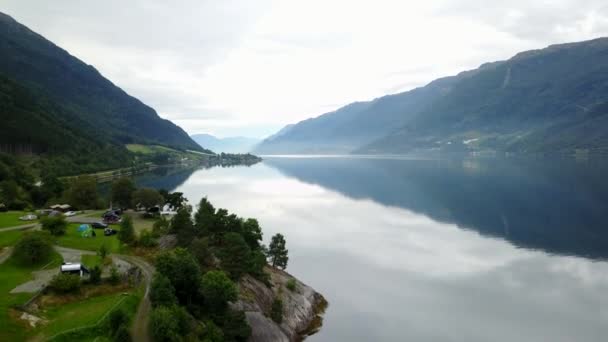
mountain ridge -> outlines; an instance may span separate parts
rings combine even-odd
[[[346,113],[351,104],[320,116],[299,122],[278,139],[262,141],[253,152],[270,154],[281,153],[362,153],[366,154],[403,153],[419,150],[541,152],[560,152],[586,149],[602,151],[608,149],[608,131],[603,114],[607,112],[608,88],[608,38],[599,38],[587,41],[552,45],[546,48],[521,52],[507,60],[485,63],[478,68],[461,72],[454,76],[443,77],[406,92],[384,96],[367,102],[357,102],[362,111]],[[316,124],[325,126],[323,131],[315,131]]]

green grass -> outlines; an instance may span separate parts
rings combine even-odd
[[[67,229],[66,234],[57,238],[56,243],[60,246],[84,250],[96,251],[100,248],[102,244],[105,244],[111,254],[120,250],[120,243],[116,235],[108,236],[103,236],[103,229],[95,229],[97,236],[95,237],[85,238],[81,237],[81,233],[76,230],[81,224],[70,224]],[[116,226],[112,228],[118,230]]]
[[[182,152],[166,147],[158,145],[151,145],[131,144],[127,144],[126,147],[129,151],[136,153],[148,154],[152,154],[162,152],[167,152],[182,153]]]
[[[6,231],[4,232],[0,231],[0,247],[13,246],[19,239],[27,230],[13,230],[11,231]]]
[[[42,333],[48,338],[55,336],[51,341],[57,342],[68,341],[103,341],[108,340],[106,325],[108,314],[114,310],[123,310],[127,313],[129,317],[133,317],[138,307],[139,302],[143,298],[144,290],[140,288],[127,295],[117,294],[96,297],[83,301],[62,306],[54,309],[50,309],[48,318],[52,320],[49,324],[41,329]]]
[[[85,265],[90,269],[94,268],[96,266],[100,266],[101,268],[102,262],[101,258],[97,255],[82,255],[81,258],[81,263]]]
[[[0,341],[18,341],[25,340],[25,336],[27,332],[23,327],[12,320],[9,316],[9,309],[15,305],[23,304],[33,295],[28,293],[20,294],[10,294],[9,292],[15,287],[32,279],[32,272],[40,269],[48,263],[44,263],[40,265],[25,267],[18,264],[13,258],[9,258],[7,261],[0,265],[0,274],[2,278],[0,282]],[[61,263],[62,259],[59,254],[54,253],[50,260],[51,264],[46,267],[58,267]]]
[[[18,218],[27,214],[27,212],[15,211],[9,211],[0,213],[0,229],[10,227],[36,223],[38,221],[22,221]]]
[[[41,333],[48,337],[52,336],[70,329],[96,324],[102,317],[107,312],[115,306],[119,301],[125,297],[122,293],[114,293],[116,294],[97,296],[81,301],[49,307],[44,307],[45,312],[44,317],[50,322],[41,329]]]

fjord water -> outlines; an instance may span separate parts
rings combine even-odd
[[[606,164],[592,159],[464,159],[337,158],[268,158],[253,167],[214,168],[139,179],[139,183],[184,192],[193,205],[206,195],[215,206],[227,208],[241,216],[258,218],[264,229],[265,240],[279,231],[286,236],[290,255],[288,271],[324,294],[330,303],[322,330],[308,340],[315,341],[602,341],[608,331],[608,235],[608,185]]]

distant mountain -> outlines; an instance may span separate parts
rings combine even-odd
[[[234,137],[218,138],[209,134],[195,134],[190,137],[202,147],[208,149],[218,152],[233,153],[249,153],[253,148],[261,140],[256,138],[242,137]]]
[[[54,151],[66,149],[66,142],[71,150],[79,148],[69,137],[74,135],[101,146],[121,147],[128,143],[157,144],[180,149],[203,150],[182,129],[171,122],[160,118],[154,110],[126,93],[104,77],[93,67],[86,64],[5,14],[0,13],[0,73],[3,119],[10,113],[11,117],[10,125],[3,123],[0,127],[0,144],[7,150],[18,148],[26,148],[36,151]],[[22,116],[10,111],[15,106],[20,106]],[[31,105],[24,101],[24,96],[35,100]],[[62,132],[70,132],[71,135],[62,136]],[[43,137],[46,133],[55,137]]]
[[[369,102],[354,103],[322,116],[297,123],[286,133],[275,139],[263,141],[256,149],[256,153],[404,153],[417,150],[470,151],[495,150],[521,152],[566,152],[581,149],[600,151],[608,149],[608,63],[608,38],[602,38],[589,41],[551,46],[545,49],[521,53],[506,61],[484,64],[480,68],[431,82],[426,86],[402,93],[379,98]]]

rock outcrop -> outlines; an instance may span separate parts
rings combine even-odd
[[[239,283],[240,291],[240,299],[232,305],[234,309],[243,310],[252,329],[251,342],[274,341],[283,341],[287,342],[303,340],[307,336],[317,331],[322,321],[322,315],[327,303],[321,294],[317,293],[313,288],[299,281],[286,272],[268,266],[266,270],[270,277],[270,286],[248,275],[244,276]],[[277,324],[269,317],[274,299],[280,299],[283,303],[283,319],[281,324]],[[288,289],[287,283],[290,279],[294,279],[295,283],[293,290]]]

